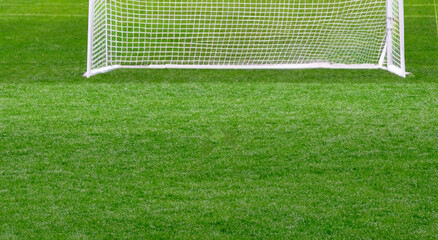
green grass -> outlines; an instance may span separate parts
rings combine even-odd
[[[0,0],[0,239],[95,238],[195,238],[199,239],[214,238],[246,239],[251,238],[286,239],[292,238],[438,239],[438,41],[433,8],[428,1],[406,0],[406,69],[413,73],[404,79],[384,71],[372,70],[302,70],[286,71],[250,70],[120,70],[86,79],[81,76],[85,69],[86,49],[87,1],[24,1]]]

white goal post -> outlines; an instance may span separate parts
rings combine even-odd
[[[88,77],[120,68],[200,68],[223,69],[294,69],[317,68],[356,69],[384,69],[405,78],[403,0],[89,0],[89,19],[87,71],[84,75]]]

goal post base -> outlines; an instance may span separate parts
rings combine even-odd
[[[118,66],[119,65],[115,66],[111,66],[95,69],[87,72],[82,75],[85,77],[90,78],[90,77],[98,74],[105,73],[118,69],[122,68],[122,66]]]
[[[97,74],[106,73],[118,69],[242,69],[253,70],[262,69],[267,70],[271,69],[276,70],[282,69],[287,70],[310,69],[382,69],[388,71],[397,75],[404,78],[407,73],[401,69],[395,66],[386,67],[375,64],[342,64],[320,63],[310,63],[308,64],[278,64],[244,65],[181,65],[177,64],[155,65],[116,65],[95,69],[85,73],[86,74],[82,75],[88,78]]]
[[[405,78],[407,74],[408,74],[410,73],[406,72],[402,69],[396,66],[392,65],[389,66],[382,69],[384,69],[401,77]]]

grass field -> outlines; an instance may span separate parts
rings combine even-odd
[[[411,75],[404,79],[381,70],[244,70],[120,70],[88,79],[82,77],[86,62],[87,0],[0,0],[0,239],[160,238],[299,239],[349,238],[354,239],[438,239],[438,41],[432,0],[406,0],[406,66]]]

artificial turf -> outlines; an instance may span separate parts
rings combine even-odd
[[[0,0],[0,239],[28,239],[145,238],[222,238],[239,239],[258,238],[281,239],[297,238],[406,239],[438,239],[438,42],[432,1],[406,0],[406,66],[411,75],[404,79],[384,71],[374,70],[120,70],[86,79],[81,76],[85,70],[87,22],[87,1],[48,0],[44,1]]]

